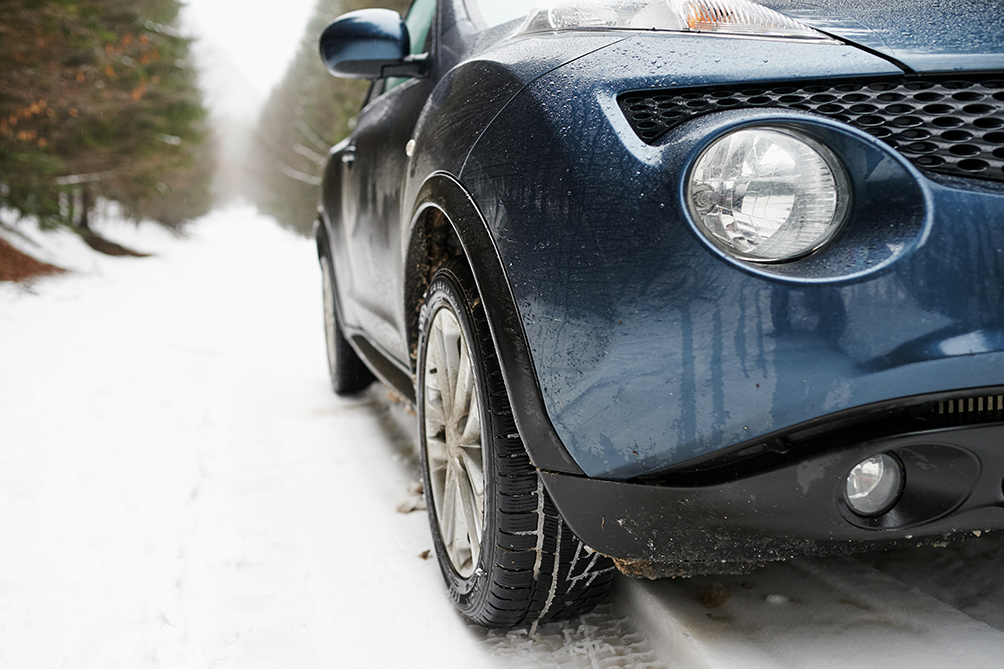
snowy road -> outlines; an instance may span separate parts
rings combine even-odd
[[[189,240],[178,240],[156,227],[108,226],[103,233],[154,257],[135,259],[98,257],[73,237],[48,237],[49,260],[78,271],[23,287],[0,284],[0,668],[212,667],[704,667],[987,667],[1004,665],[1004,541],[991,536],[956,547],[774,565],[748,576],[649,583],[619,579],[610,600],[582,619],[542,627],[538,634],[486,632],[469,626],[451,609],[434,560],[421,557],[431,546],[424,512],[398,513],[417,474],[410,417],[379,388],[356,400],[337,399],[327,385],[320,318],[319,276],[311,242],[292,236],[249,209],[216,213],[191,228]]]

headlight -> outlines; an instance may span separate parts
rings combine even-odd
[[[832,41],[824,35],[787,16],[747,0],[545,0],[535,5],[516,35],[566,30],[613,29],[724,33],[767,37],[802,38],[823,41]]]
[[[690,172],[686,193],[687,205],[700,230],[716,245],[737,258],[760,262],[783,262],[803,256],[823,246],[839,230],[848,209],[850,194],[847,177],[836,156],[819,142],[794,130],[782,128],[757,127],[735,131],[716,140],[700,154]]]

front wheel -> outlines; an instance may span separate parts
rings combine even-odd
[[[483,308],[468,267],[452,260],[437,272],[430,283],[420,315],[418,374],[418,404],[423,473],[430,521],[438,561],[451,596],[465,616],[480,625],[505,628],[530,626],[583,613],[596,606],[608,588],[615,569],[609,559],[586,548],[562,520],[528,457],[517,430]]]

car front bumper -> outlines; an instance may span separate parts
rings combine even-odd
[[[942,541],[1004,527],[1004,450],[1004,422],[988,422],[912,432],[847,444],[838,432],[793,448],[788,453],[754,457],[741,464],[670,479],[628,482],[606,481],[542,471],[543,481],[569,526],[588,547],[616,558],[622,570],[633,575],[653,577],[748,570],[749,566],[796,557],[829,555]],[[905,490],[891,510],[877,517],[864,518],[851,512],[843,493],[848,472],[857,463],[878,453],[895,453],[905,468]]]

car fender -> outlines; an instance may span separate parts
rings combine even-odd
[[[534,465],[541,469],[580,475],[582,471],[571,458],[551,424],[544,406],[525,335],[506,273],[484,217],[470,194],[456,178],[445,172],[435,172],[422,184],[413,213],[411,226],[414,235],[422,235],[422,220],[434,212],[442,214],[459,240],[470,266],[482,300],[519,432]],[[419,290],[424,283],[419,275],[422,264],[412,254],[407,265],[406,286]],[[420,299],[413,294],[410,303],[420,306]],[[411,249],[422,249],[422,243],[413,243]]]

